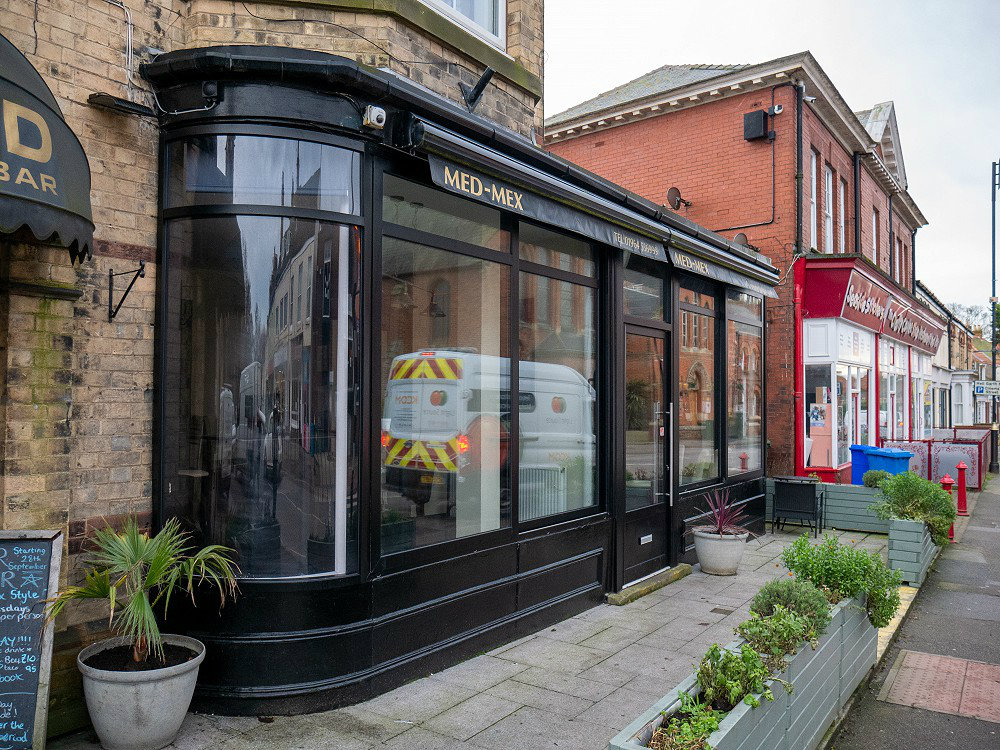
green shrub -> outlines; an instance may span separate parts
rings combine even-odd
[[[906,519],[926,522],[936,546],[942,546],[948,543],[948,532],[957,515],[951,496],[939,485],[910,472],[890,476],[880,486],[883,498],[869,506],[881,519]]]
[[[865,487],[872,488],[878,488],[882,482],[892,476],[889,472],[882,470],[869,470],[863,474],[862,482]]]
[[[851,545],[841,545],[835,537],[827,535],[821,544],[811,545],[806,534],[799,538],[782,553],[783,562],[797,577],[811,582],[823,590],[830,602],[835,603],[844,598],[866,595],[868,618],[874,627],[884,627],[894,615],[899,605],[898,587],[900,582],[899,572],[888,569],[880,554],[855,548]]]
[[[704,701],[716,709],[727,713],[742,701],[754,708],[761,704],[755,695],[760,694],[765,700],[774,701],[773,692],[765,685],[770,676],[770,672],[758,652],[749,646],[744,646],[737,652],[722,649],[718,644],[712,644],[699,666],[697,676]]]
[[[751,603],[750,611],[762,617],[774,615],[777,607],[783,607],[809,620],[812,637],[817,637],[824,632],[830,621],[830,605],[824,593],[809,581],[786,577],[767,582],[759,591]]]
[[[779,604],[774,607],[774,613],[764,617],[753,615],[738,626],[735,631],[760,655],[768,669],[773,673],[780,673],[786,666],[783,657],[796,652],[803,641],[808,640],[815,649],[816,643],[816,635],[809,620]]]
[[[707,747],[705,740],[717,729],[724,714],[711,708],[708,704],[700,702],[684,691],[680,695],[681,705],[676,715],[654,732],[648,746],[652,750],[701,750]]]

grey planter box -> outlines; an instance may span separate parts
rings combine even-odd
[[[890,568],[900,571],[903,581],[914,587],[918,587],[922,584],[933,561],[940,550],[933,542],[926,524],[920,521],[893,519],[889,524],[888,560]]]
[[[877,631],[868,622],[862,603],[855,600],[846,600],[833,607],[831,623],[815,649],[804,643],[798,653],[785,658],[789,666],[780,677],[794,685],[790,696],[781,684],[776,682],[770,685],[775,698],[773,702],[764,701],[755,709],[741,703],[724,718],[718,730],[707,739],[713,750],[814,750],[849,698],[876,662]],[[696,677],[693,673],[609,742],[609,750],[643,750],[656,730],[680,708],[680,692],[698,693]],[[741,644],[740,640],[726,646],[731,649]]]
[[[879,489],[855,485],[820,483],[817,490],[825,492],[824,507],[824,527],[845,530],[873,533],[888,534],[889,522],[878,518],[869,508],[870,504],[882,498]],[[772,480],[768,479],[766,483],[766,518],[770,518],[774,490]]]

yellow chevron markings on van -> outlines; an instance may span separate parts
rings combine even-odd
[[[430,379],[459,380],[462,375],[462,359],[452,358],[434,357],[436,358],[411,359],[399,361],[394,365],[390,374],[390,380],[417,379]]]

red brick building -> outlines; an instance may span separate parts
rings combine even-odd
[[[889,101],[860,112],[853,111],[809,51],[754,65],[667,65],[547,119],[544,142],[549,150],[765,254],[783,273],[778,300],[767,302],[766,378],[768,474],[817,473],[826,479],[844,479],[850,471],[850,443],[874,444],[925,437],[935,424],[924,408],[924,393],[930,386],[931,359],[939,346],[946,323],[915,296],[914,244],[917,230],[927,222],[909,193],[894,106]]]

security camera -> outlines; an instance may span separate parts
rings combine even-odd
[[[387,117],[385,110],[379,107],[368,105],[365,109],[363,119],[364,126],[376,129],[383,129],[385,125]]]
[[[776,104],[770,107],[768,111],[769,115],[773,116],[780,115],[783,111],[783,105],[779,104]]]
[[[817,100],[815,96],[803,96],[803,101],[807,103],[813,103]]]

